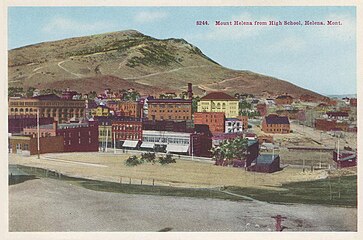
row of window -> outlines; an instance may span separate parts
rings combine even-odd
[[[159,136],[143,136],[143,141],[146,142],[159,143],[163,143],[176,144],[189,145],[190,139],[188,138],[175,137]]]

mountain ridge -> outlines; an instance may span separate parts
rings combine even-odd
[[[204,54],[199,48],[189,43],[184,39],[171,38],[165,39],[157,39],[143,34],[135,30],[127,30],[70,38],[33,44],[13,49],[8,51],[9,65],[9,86],[34,87],[39,88],[68,87],[81,92],[87,92],[93,90],[99,91],[106,86],[117,89],[129,85],[142,93],[157,94],[167,90],[178,92],[185,90],[188,82],[194,83],[193,91],[198,95],[202,95],[206,92],[215,91],[222,91],[230,94],[241,93],[275,95],[288,93],[296,97],[306,94],[310,95],[318,99],[324,96],[314,92],[297,86],[287,81],[245,70],[235,70],[224,67]]]

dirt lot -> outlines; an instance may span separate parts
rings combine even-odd
[[[282,164],[303,165],[303,161],[309,167],[313,165],[318,168],[320,166],[327,168],[329,165],[336,166],[332,159],[333,157],[332,151],[327,152],[319,151],[306,151],[288,150],[287,147],[296,146],[321,147],[335,148],[338,142],[338,138],[330,135],[326,132],[324,132],[292,122],[290,126],[293,132],[288,134],[270,134],[273,136],[275,145],[279,146],[280,149],[275,152],[280,155]],[[357,146],[357,133],[344,133],[344,138],[341,138],[339,145],[341,150],[345,146],[349,146],[356,150]],[[269,135],[262,132],[259,127],[254,126],[252,131],[259,135]]]
[[[357,231],[357,209],[296,204],[291,205],[271,204],[256,201],[250,202],[236,202],[212,199],[200,199],[181,197],[169,197],[125,194],[93,191],[76,186],[64,181],[42,178],[41,179],[31,180],[9,187],[9,231],[18,231],[93,231],[199,231],[273,231],[275,221],[270,217],[279,214],[287,218],[283,223],[284,231]]]
[[[327,172],[323,170],[311,172],[307,170],[304,174],[301,169],[291,168],[287,167],[281,171],[270,174],[247,172],[243,169],[216,166],[209,162],[198,162],[176,159],[176,163],[165,166],[158,164],[145,164],[133,167],[129,167],[125,165],[125,161],[129,155],[125,154],[97,153],[64,153],[60,154],[43,154],[39,160],[35,156],[29,157],[24,157],[14,154],[9,154],[9,163],[50,169],[58,171],[66,175],[70,176],[115,182],[119,182],[122,178],[122,182],[128,182],[131,177],[133,183],[139,183],[142,178],[144,184],[151,184],[154,178],[156,184],[161,185],[196,187],[211,187],[232,186],[265,188],[279,186],[283,183],[320,179],[327,176]]]

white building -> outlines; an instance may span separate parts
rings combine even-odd
[[[236,118],[226,118],[225,121],[225,133],[232,133],[243,132],[243,123],[240,119]]]
[[[159,148],[160,149],[165,149],[166,152],[175,153],[182,153],[189,154],[190,150],[191,140],[192,133],[176,132],[165,131],[143,130],[143,138],[142,143],[140,147],[142,148],[151,149]]]

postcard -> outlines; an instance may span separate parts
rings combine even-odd
[[[302,237],[317,239],[359,239],[358,182],[358,102],[360,49],[358,28],[360,4],[356,1],[323,3],[298,1],[269,3],[241,1],[182,4],[174,2],[149,2],[132,3],[113,1],[104,3],[63,1],[59,3],[7,1],[2,9],[5,14],[3,32],[6,36],[4,44],[4,89],[7,115],[4,139],[4,188],[7,194],[3,226],[5,239],[32,238],[78,239],[89,238],[198,238],[225,239],[255,238],[288,239]]]

